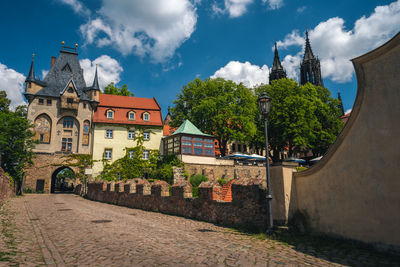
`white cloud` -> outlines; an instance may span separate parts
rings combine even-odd
[[[86,16],[90,16],[91,13],[89,9],[84,6],[79,0],[59,0],[59,2],[60,2],[67,5],[71,7],[75,13]]]
[[[400,27],[400,0],[385,6],[377,6],[372,14],[368,17],[364,16],[357,20],[352,30],[347,30],[344,25],[344,19],[337,17],[331,18],[326,21],[320,23],[313,29],[309,32],[309,36],[314,54],[320,57],[321,63],[321,69],[323,78],[331,79],[332,81],[341,83],[351,81],[353,74],[353,68],[350,59],[361,55],[377,47],[385,42],[395,34]],[[286,48],[292,45],[304,47],[304,40],[296,30],[286,36],[284,40],[277,43],[279,47]],[[294,68],[294,64],[301,61],[302,52],[295,55],[286,56],[282,63],[285,68]]]
[[[308,7],[304,6],[300,6],[302,7],[297,8],[296,12],[297,10],[297,13],[303,13],[306,9]]]
[[[224,7],[219,7],[215,2],[212,6],[212,9],[215,14],[223,14],[228,13],[230,18],[236,18],[241,16],[245,13],[247,12],[247,6],[254,2],[252,1],[254,0],[225,0],[224,3]]]
[[[95,72],[96,64],[98,64],[98,75],[100,88],[103,90],[105,86],[112,82],[116,84],[120,81],[120,76],[123,70],[118,61],[112,58],[107,55],[103,55],[92,61],[89,59],[84,59],[80,60],[80,64],[84,72],[84,76],[86,83],[88,86],[92,85],[94,77]]]
[[[296,56],[288,55],[285,56],[283,62],[282,60],[282,65],[285,70],[288,77],[296,80],[299,76],[300,72],[300,63],[302,52],[299,52]]]
[[[262,0],[263,3],[268,5],[268,8],[272,10],[278,9],[282,7],[283,5],[283,0]]]
[[[249,87],[253,87],[260,84],[267,84],[269,81],[269,69],[267,65],[264,65],[261,67],[252,64],[248,62],[242,63],[238,61],[230,61],[229,63],[215,72],[211,78],[216,78],[220,77],[227,80],[231,80],[236,83],[242,83]]]
[[[196,7],[188,0],[146,0],[148,1],[134,0],[129,1],[121,0],[104,0],[96,18],[90,20],[79,28],[85,39],[88,44],[95,43],[98,47],[112,45],[125,56],[132,53],[142,57],[149,54],[154,62],[162,62],[172,57],[176,49],[189,38],[195,29],[197,21]]]
[[[6,91],[8,99],[12,100],[11,101],[11,108],[14,108],[19,105],[25,105],[26,103],[23,98],[24,88],[24,84],[26,77],[22,74],[10,68],[5,65],[0,63],[0,91]]]
[[[348,109],[345,111],[345,115],[347,115],[347,114],[351,113],[352,109]]]

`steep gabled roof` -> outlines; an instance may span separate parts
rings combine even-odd
[[[188,120],[185,120],[180,126],[172,135],[183,134],[197,135],[201,136],[214,137],[211,135],[205,134],[198,129],[193,123]]]

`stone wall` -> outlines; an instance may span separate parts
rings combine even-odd
[[[139,179],[130,180],[126,182],[96,183],[89,183],[87,194],[88,199],[134,208],[182,216],[189,218],[206,221],[223,225],[243,227],[263,230],[266,224],[266,218],[265,179],[247,178],[241,178],[233,182],[231,188],[231,202],[219,201],[221,193],[221,187],[213,182],[203,182],[199,187],[199,198],[192,198],[192,189],[190,184],[183,180],[172,186],[171,196],[169,190],[169,185],[163,181],[157,181],[150,184],[147,180]],[[271,171],[271,180],[273,201],[272,210],[273,218],[277,223],[282,224],[287,222],[288,207],[290,199],[283,196],[286,194],[290,196],[291,192],[284,188],[285,179],[291,181],[292,173],[292,169],[281,167],[274,167]],[[77,185],[75,193],[79,194],[81,190]],[[287,175],[291,177],[283,177]]]
[[[399,229],[400,221],[400,179],[398,167],[400,156],[400,89],[400,34],[397,34],[393,39],[381,47],[367,54],[353,60],[358,80],[358,88],[357,97],[350,117],[343,130],[332,147],[318,164],[306,171],[295,174],[295,183],[297,197],[292,210],[298,210],[308,215],[310,225],[316,231],[373,244],[379,247],[400,251],[400,233]]]
[[[185,163],[185,171],[191,176],[197,174],[202,174],[208,177],[212,181],[216,181],[219,179],[226,179],[228,180],[236,178],[249,178],[266,179],[266,166],[248,165],[219,165],[203,164]]]
[[[2,204],[2,203],[13,195],[13,193],[12,189],[10,185],[10,178],[6,175],[5,175],[4,171],[0,166],[0,204]]]

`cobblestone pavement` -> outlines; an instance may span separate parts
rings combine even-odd
[[[208,223],[173,216],[116,206],[87,200],[71,194],[32,195],[10,199],[0,210],[1,221],[0,230],[0,266],[39,266],[43,265],[58,266],[278,266],[302,266],[311,265],[318,266],[347,265],[370,266],[399,265],[398,258],[356,248],[349,250],[342,248],[335,248],[329,251],[319,251],[316,245],[307,244],[294,246],[277,240],[262,239]]]

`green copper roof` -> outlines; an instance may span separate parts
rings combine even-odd
[[[206,136],[211,137],[212,135],[205,134],[198,129],[193,123],[188,120],[185,120],[180,126],[172,135],[181,134],[188,134],[195,135]]]

